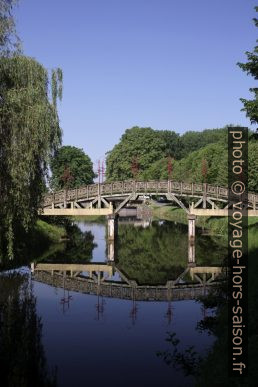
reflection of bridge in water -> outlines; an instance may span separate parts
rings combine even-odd
[[[104,264],[91,263],[89,264],[69,264],[47,263],[33,263],[31,266],[32,275],[35,280],[52,286],[61,288],[65,287],[66,290],[115,298],[139,301],[170,301],[191,299],[195,299],[208,293],[208,291],[218,283],[217,280],[223,276],[223,271],[222,267],[198,266],[193,265],[193,263],[189,263],[186,269],[176,279],[167,281],[166,285],[138,285],[136,281],[130,279],[113,264],[108,263]],[[111,278],[117,273],[122,281],[115,281]],[[194,282],[190,282],[184,279],[188,276]]]

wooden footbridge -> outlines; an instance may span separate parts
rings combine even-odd
[[[195,239],[195,232],[196,216],[228,216],[230,206],[229,195],[229,189],[224,187],[210,185],[205,183],[188,183],[172,181],[132,181],[121,181],[90,185],[79,188],[50,193],[45,195],[40,213],[43,215],[83,216],[96,215],[104,215],[108,216],[108,239],[111,241],[116,239],[117,231],[117,216],[122,208],[135,205],[149,197],[165,196],[170,203],[175,203],[185,211],[188,216],[188,230],[189,240]],[[250,193],[242,199],[248,212],[248,216],[258,216],[258,194],[254,193]],[[186,202],[191,204],[186,205]]]
[[[131,205],[142,200],[147,196],[151,197],[156,196],[165,196],[168,200],[182,208],[188,215],[203,216],[227,216],[229,207],[229,190],[225,187],[215,186],[204,183],[190,183],[171,181],[120,181],[98,184],[87,185],[79,188],[60,191],[46,194],[42,206],[41,214],[44,215],[105,215],[113,215],[118,214],[120,210],[130,204]],[[258,216],[258,194],[254,193],[249,193],[246,205],[248,209],[248,216]],[[186,198],[190,205],[184,204]]]

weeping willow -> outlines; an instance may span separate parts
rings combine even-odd
[[[13,15],[12,16],[13,9],[17,4],[19,0],[0,0],[0,54],[5,56],[12,55],[13,52],[21,52],[21,42],[16,32],[15,21]]]
[[[19,55],[15,55],[11,57],[5,56],[0,57],[0,257],[8,256],[13,259],[16,237],[20,230],[28,231],[35,221],[45,187],[49,160],[51,156],[61,143],[61,132],[57,110],[57,100],[62,98],[62,71],[59,69],[52,71],[52,78],[50,83],[47,70],[34,59]]]

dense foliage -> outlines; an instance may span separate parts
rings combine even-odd
[[[182,147],[181,158],[188,156],[188,154],[199,149],[204,147],[209,144],[216,143],[220,143],[224,144],[227,140],[227,127],[223,128],[217,129],[208,129],[201,131],[188,131],[183,134],[180,138],[181,144],[182,142]]]
[[[20,41],[16,33],[15,24],[12,12],[13,7],[17,4],[17,0],[0,0],[0,55],[4,55],[6,56],[10,54],[14,50],[19,52],[20,45]]]
[[[54,156],[51,161],[51,169],[52,173],[51,182],[51,187],[56,190],[64,188],[73,188],[92,183],[95,176],[93,169],[93,165],[88,155],[85,154],[83,150],[72,146],[63,146],[56,151]]]
[[[125,131],[121,138],[119,143],[107,154],[107,178],[110,180],[121,180],[133,178],[143,178],[146,176],[145,172],[153,167],[156,162],[160,163],[162,159],[169,158],[179,160],[186,156],[191,152],[199,149],[211,143],[225,143],[227,136],[227,128],[207,130],[200,132],[187,132],[181,136],[173,131],[163,130],[155,130],[151,128],[146,128],[134,127]]]
[[[214,143],[216,144],[211,144],[191,153],[186,157],[180,160],[174,160],[171,176],[173,180],[192,182],[205,182],[216,185],[227,186],[227,160],[228,154],[227,145],[222,143]],[[249,191],[258,191],[258,143],[254,141],[250,141],[248,148],[249,174]],[[168,180],[168,171],[167,167],[168,161],[166,157],[154,163],[150,168],[142,173],[142,178],[149,180],[153,179]],[[203,174],[203,161],[206,160],[207,170],[206,178]]]
[[[247,58],[247,62],[245,63],[238,63],[239,67],[249,75],[253,76],[256,81],[258,78],[258,46],[255,46],[252,52],[247,51],[246,54]],[[254,87],[249,90],[254,94],[254,98],[252,100],[248,100],[243,98],[241,98],[242,104],[243,102],[244,107],[242,110],[246,112],[247,118],[248,116],[252,124],[253,123],[258,123],[258,88]],[[256,27],[258,27],[258,19],[254,18],[253,20],[255,24]],[[255,7],[256,12],[258,12],[258,6]]]
[[[164,154],[166,146],[164,139],[157,135],[156,131],[150,128],[144,128],[135,127],[126,130],[122,137],[120,142],[114,147],[112,151],[108,153],[107,160],[107,167],[106,174],[107,178],[111,180],[127,179],[138,176],[138,171],[146,169],[154,162],[161,158]],[[135,171],[132,171],[134,167]]]
[[[62,74],[60,70],[52,72],[52,101],[48,96],[48,73],[36,60],[27,57],[14,55],[10,57],[0,57],[0,178],[1,201],[0,214],[0,224],[1,232],[0,249],[2,254],[7,250],[10,258],[13,254],[13,244],[14,236],[18,234],[20,228],[28,229],[34,223],[41,200],[42,193],[45,189],[45,179],[49,159],[51,154],[59,145],[61,141],[61,132],[57,112],[57,97],[61,97],[61,88]]]

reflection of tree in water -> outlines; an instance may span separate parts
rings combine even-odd
[[[64,243],[57,245],[58,248],[54,249],[50,247],[49,251],[45,252],[38,260],[46,262],[67,263],[74,262],[72,263],[89,262],[92,258],[93,249],[98,245],[94,241],[94,236],[91,231],[82,232],[77,225],[74,224],[69,226],[69,239]]]
[[[154,222],[150,228],[136,228],[131,225],[119,225],[118,260],[118,266],[129,278],[134,279],[140,284],[146,283],[153,284],[166,283],[167,280],[176,279],[185,269],[187,264],[188,244],[188,238],[187,227],[183,225],[175,225],[170,222],[165,222],[161,225]],[[222,256],[227,254],[225,249],[216,245],[208,236],[202,237],[197,235],[196,242],[196,255],[197,265],[207,265],[216,264],[222,261]]]
[[[93,249],[97,246],[94,242],[94,237],[91,231],[82,232],[78,226],[69,219],[61,218],[58,223],[57,216],[52,220],[48,218],[48,222],[61,225],[65,227],[68,238],[62,243],[57,243],[51,244],[49,240],[43,233],[37,232],[36,228],[27,234],[23,231],[17,231],[19,237],[14,250],[15,255],[13,260],[3,259],[0,252],[0,270],[7,270],[20,267],[22,265],[28,265],[31,261],[38,260],[46,260],[50,257],[60,263],[79,262],[83,260],[88,263],[92,258]]]
[[[228,313],[228,286],[226,282],[219,284],[209,295],[204,297],[200,300],[204,308],[215,312],[204,316],[202,320],[198,322],[197,327],[198,331],[204,331],[214,336],[215,340],[213,345],[208,352],[201,355],[191,345],[186,348],[180,348],[180,342],[174,333],[169,333],[166,339],[169,347],[165,350],[157,352],[157,355],[167,364],[177,369],[181,369],[187,375],[194,377],[194,385],[202,387],[217,387],[224,386],[233,387],[238,386],[253,387],[257,387],[258,373],[257,363],[258,357],[257,351],[258,343],[257,327],[258,315],[257,273],[258,271],[257,248],[257,244],[249,250],[248,259],[249,263],[248,292],[248,377],[229,377],[229,362]]]
[[[36,313],[36,300],[29,286],[28,276],[17,274],[1,275],[0,280],[0,353],[1,375],[1,385],[8,387],[35,387],[56,386],[56,370],[51,376],[48,372],[44,350],[41,340],[42,334],[42,323]]]
[[[203,387],[210,386],[232,386],[235,384],[228,384],[227,377],[228,373],[227,368],[228,353],[227,342],[227,328],[226,324],[228,307],[226,299],[227,291],[227,283],[223,282],[212,289],[214,290],[206,296],[200,298],[199,301],[205,310],[214,311],[216,310],[216,314],[204,314],[202,319],[197,324],[197,330],[201,332],[206,332],[213,335],[218,338],[211,352],[200,354],[194,346],[190,345],[185,348],[180,347],[180,341],[177,337],[175,332],[168,333],[166,339],[168,346],[167,350],[157,352],[157,356],[161,358],[167,365],[184,372],[185,376],[193,377],[195,381],[194,385]],[[215,373],[212,372],[216,369]],[[212,378],[210,375],[213,373]],[[220,321],[221,319],[225,321]]]

